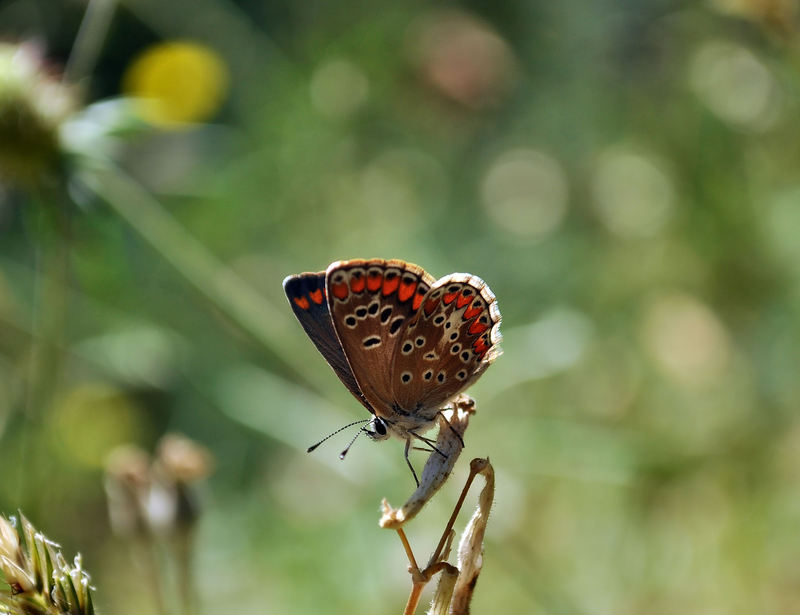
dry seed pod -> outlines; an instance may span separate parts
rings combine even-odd
[[[442,454],[435,452],[431,453],[423,470],[419,486],[402,507],[394,510],[384,498],[382,504],[382,516],[378,524],[384,529],[397,529],[417,515],[422,508],[433,496],[448,478],[463,448],[463,436],[468,425],[470,415],[474,413],[474,400],[466,395],[461,395],[452,402],[450,409],[443,411],[444,418],[440,418],[439,434],[435,446]]]

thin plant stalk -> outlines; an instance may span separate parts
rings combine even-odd
[[[24,424],[22,436],[21,456],[29,471],[18,476],[18,501],[25,501],[35,510],[41,483],[38,476],[44,469],[33,457],[34,443],[45,420],[45,412],[57,389],[61,371],[65,329],[68,307],[68,288],[70,241],[70,229],[66,195],[55,190],[47,193],[36,192],[32,204],[34,232],[37,240],[35,262],[31,345],[27,380]]]
[[[116,6],[115,0],[89,0],[65,68],[63,78],[65,82],[76,83],[81,80],[89,77],[97,61],[110,25]]]

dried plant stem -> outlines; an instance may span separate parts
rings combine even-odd
[[[410,594],[404,611],[404,615],[413,615],[417,608],[422,591],[427,582],[420,571],[412,550],[407,538],[402,528],[397,528],[397,532],[410,563],[409,568],[412,578],[412,589]]]
[[[429,566],[433,565],[438,562],[441,556],[445,545],[468,492],[475,478],[480,471],[475,469],[475,464],[471,464],[470,469],[470,473],[454,509],[437,546],[429,562]]]
[[[470,465],[470,472],[457,502],[436,548],[424,570],[420,571],[409,542],[402,528],[395,528],[398,534],[409,561],[409,569],[412,579],[412,587],[404,611],[404,615],[413,615],[419,603],[423,589],[435,574],[444,570],[449,573],[457,576],[459,572],[458,568],[441,559],[447,557],[452,541],[454,524],[462,507],[468,492],[476,476],[484,471],[487,461],[482,459],[474,459]]]
[[[146,582],[156,608],[157,615],[168,615],[170,611],[167,607],[164,593],[162,576],[159,572],[160,568],[155,544],[151,535],[144,535],[133,539],[131,546],[131,552],[135,565]]]

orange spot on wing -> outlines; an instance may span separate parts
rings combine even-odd
[[[303,296],[299,297],[295,297],[293,300],[295,304],[299,307],[304,310],[308,310],[310,306],[309,302],[307,298]]]
[[[381,273],[373,272],[368,274],[366,285],[368,290],[372,292],[377,291],[381,287],[383,280],[383,276]]]
[[[356,293],[359,293],[363,291],[366,285],[366,279],[363,275],[356,277],[355,276],[351,279],[350,286],[351,290]]]
[[[443,301],[445,305],[447,305],[453,302],[458,294],[460,294],[458,292],[454,292],[454,293],[445,294],[443,297]]]
[[[415,311],[418,310],[421,305],[425,295],[418,292],[415,296],[413,301],[413,305],[412,306]]]
[[[426,315],[431,315],[436,308],[438,303],[438,299],[429,299],[425,304],[424,308]]]
[[[470,326],[468,330],[469,333],[474,335],[483,333],[488,327],[488,325],[482,323],[476,320]]]
[[[469,320],[481,313],[483,309],[482,307],[471,307],[466,310],[463,316],[464,320]]]
[[[417,286],[417,281],[408,283],[401,282],[399,286],[398,298],[402,302],[407,301],[413,295],[415,290]]]
[[[349,291],[346,283],[342,282],[342,283],[332,285],[332,291],[335,297],[341,300],[343,300],[348,297]]]
[[[480,338],[473,343],[473,347],[476,353],[480,355],[484,354],[488,349],[486,343],[483,338]]]
[[[470,303],[474,299],[474,295],[464,296],[463,294],[458,297],[456,304],[457,309],[459,309]]]
[[[313,291],[309,293],[309,295],[313,302],[318,305],[322,303],[323,299],[323,294],[320,288],[315,291]]]
[[[398,275],[390,279],[386,278],[383,283],[382,294],[385,296],[389,295],[396,291],[400,283],[400,279]]]

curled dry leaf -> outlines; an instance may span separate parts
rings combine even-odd
[[[423,470],[419,486],[402,507],[395,509],[384,499],[382,503],[382,515],[379,523],[380,527],[387,529],[397,529],[416,516],[422,508],[433,496],[449,476],[463,448],[463,436],[468,425],[470,415],[474,413],[474,400],[466,395],[460,395],[451,403],[451,407],[441,412],[444,416],[440,418],[440,426],[436,447],[442,454],[435,452],[431,453]]]
[[[482,567],[483,549],[483,542],[486,526],[494,497],[495,482],[493,469],[488,459],[473,459],[471,463],[471,472],[483,474],[486,483],[479,497],[478,507],[472,517],[465,530],[459,545],[458,556],[458,566],[459,572],[454,589],[450,612],[455,615],[469,612],[469,606],[476,583]]]

